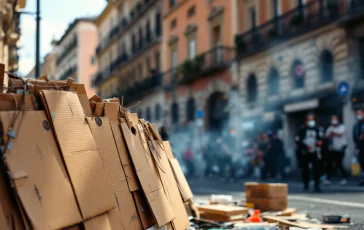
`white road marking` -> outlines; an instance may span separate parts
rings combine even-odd
[[[352,207],[359,208],[363,208],[364,210],[364,203],[357,203],[342,201],[332,200],[319,198],[315,198],[300,196],[288,196],[288,198],[289,200],[304,201],[320,203],[334,205]]]

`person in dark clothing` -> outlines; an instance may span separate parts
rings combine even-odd
[[[187,168],[188,172],[188,177],[192,177],[193,176],[195,172],[194,161],[194,153],[191,142],[187,146],[187,147],[183,152],[183,158]]]
[[[215,145],[215,140],[207,142],[202,148],[202,151],[203,157],[205,161],[206,165],[204,174],[206,178],[209,178],[214,173],[213,170],[213,165],[214,165],[216,161],[216,157],[214,148],[216,144]]]
[[[302,178],[304,186],[304,190],[308,192],[309,186],[310,164],[312,164],[314,178],[315,184],[314,188],[315,192],[321,192],[320,185],[320,170],[319,161],[321,157],[320,152],[320,147],[322,144],[322,139],[316,126],[315,118],[313,114],[308,114],[306,119],[306,123],[298,132],[295,138],[298,150],[298,154],[300,154],[302,173]]]
[[[164,127],[161,127],[160,132],[161,137],[163,141],[167,141],[169,138],[169,136]]]
[[[275,176],[275,173],[273,172],[272,161],[271,156],[268,151],[270,147],[269,139],[267,134],[264,132],[262,133],[261,133],[259,142],[258,147],[259,155],[261,155],[262,156],[263,164],[261,164],[261,179],[264,180],[266,179],[268,172],[271,176]]]
[[[355,125],[353,131],[353,139],[355,143],[356,149],[357,149],[359,154],[358,157],[359,162],[362,172],[364,169],[364,111],[361,109],[357,109],[359,110],[356,110],[357,123]],[[360,179],[359,186],[364,186],[364,179],[362,176]]]
[[[284,146],[283,141],[279,138],[278,137],[276,133],[272,132],[270,136],[270,142],[268,152],[267,154],[272,162],[270,167],[273,174],[272,176],[275,176],[277,172],[283,179],[285,176],[285,159]]]

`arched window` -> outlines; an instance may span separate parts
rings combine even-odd
[[[161,34],[162,21],[161,17],[161,13],[159,11],[156,15],[156,26],[155,30],[156,30],[155,32],[157,36],[160,36]]]
[[[179,120],[179,107],[177,103],[175,102],[174,102],[171,107],[171,113],[172,123],[174,124],[178,124]]]
[[[320,82],[323,83],[329,82],[333,80],[333,56],[331,52],[327,50],[323,50],[320,56]]]
[[[257,80],[255,74],[250,74],[247,81],[247,98],[248,102],[253,102],[257,101],[258,97],[258,89]]]
[[[268,95],[270,95],[270,96],[279,94],[279,74],[278,70],[274,67],[272,67],[269,72],[268,79]]]
[[[155,120],[158,121],[161,119],[161,108],[160,104],[156,104],[155,109]]]
[[[187,118],[186,116],[187,120],[188,121],[193,121],[195,118],[195,102],[194,98],[190,98],[187,102],[187,114],[186,112]]]
[[[147,121],[151,121],[152,117],[151,119],[151,110],[149,106],[146,110],[146,119]]]
[[[305,72],[303,64],[301,61],[296,59],[292,64],[291,69],[291,75],[293,79],[293,84],[294,88],[303,88],[305,80],[304,81],[305,76]]]

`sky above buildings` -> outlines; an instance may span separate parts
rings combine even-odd
[[[79,17],[96,16],[101,13],[106,4],[106,0],[41,0],[41,15],[42,19],[41,24],[41,61],[45,55],[51,51],[51,41],[54,39],[59,39],[62,35],[68,26],[75,18]],[[35,16],[23,14],[21,18],[21,27],[22,33],[20,41],[20,48],[19,52],[20,56],[19,73],[24,76],[32,69],[35,64]],[[35,12],[36,8],[36,0],[27,0],[27,4],[24,10],[25,11]]]

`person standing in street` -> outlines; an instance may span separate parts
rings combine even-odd
[[[285,178],[285,157],[284,146],[283,141],[279,138],[278,137],[276,132],[272,132],[270,135],[270,143],[268,153],[271,157],[270,157],[272,164],[271,168],[272,166],[273,176],[274,176],[278,173],[281,178]]]
[[[233,157],[237,155],[238,153],[237,149],[237,145],[236,134],[235,129],[231,128],[228,133],[223,142],[223,146],[225,154],[226,162],[226,167],[227,173],[225,176],[227,177],[225,178],[228,182],[229,179],[232,179],[235,183],[236,178],[235,177],[235,171]]]
[[[354,125],[353,134],[353,139],[355,143],[358,154],[358,158],[362,173],[363,175],[364,165],[364,113],[362,109],[357,109],[356,112],[357,123]],[[359,184],[359,186],[364,186],[364,177],[362,176],[361,176]]]
[[[314,179],[314,192],[321,192],[320,185],[320,172],[319,161],[321,157],[320,152],[320,146],[322,143],[321,137],[320,137],[318,128],[316,126],[315,115],[311,113],[307,115],[305,124],[298,132],[295,138],[297,146],[299,155],[300,154],[302,173],[302,178],[304,186],[304,191],[308,192],[309,188],[310,168],[310,164],[312,164],[313,173]]]
[[[343,165],[343,161],[345,154],[345,150],[347,146],[347,142],[345,134],[345,126],[340,123],[337,115],[333,115],[331,118],[331,124],[326,131],[325,135],[329,142],[329,151],[327,155],[327,180],[324,181],[324,184],[331,184],[331,179],[333,168],[333,164],[335,164],[335,169],[339,168],[342,175],[342,179],[339,185],[347,185],[346,175],[346,171]]]
[[[275,176],[273,170],[273,166],[271,156],[268,151],[270,146],[269,139],[267,133],[263,132],[262,132],[260,136],[260,141],[258,145],[258,155],[262,156],[262,162],[259,162],[260,166],[261,181],[267,179],[267,174],[269,173],[271,177]]]
[[[191,142],[190,144],[189,142],[187,145],[187,148],[183,151],[183,155],[184,161],[186,165],[188,172],[188,177],[190,177],[194,176],[195,171],[194,162],[194,153]]]

